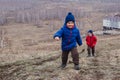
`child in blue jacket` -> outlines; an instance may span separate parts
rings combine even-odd
[[[69,12],[65,19],[65,22],[63,27],[54,34],[54,39],[58,41],[59,41],[61,37],[62,39],[62,45],[61,43],[62,51],[62,63],[61,68],[65,68],[67,63],[68,57],[69,52],[71,52],[73,60],[74,65],[74,69],[77,70],[79,70],[80,69],[79,64],[79,54],[77,50],[77,42],[80,47],[82,45],[82,41],[79,30],[78,30],[76,26],[75,21],[74,15],[70,12]]]

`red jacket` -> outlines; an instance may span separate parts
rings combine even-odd
[[[96,36],[92,35],[93,36],[87,36],[86,39],[86,44],[90,47],[95,47],[97,40]]]

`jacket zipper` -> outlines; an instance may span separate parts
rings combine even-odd
[[[70,28],[70,35],[68,41],[68,43],[67,48],[70,42],[70,38],[72,37],[72,30]]]

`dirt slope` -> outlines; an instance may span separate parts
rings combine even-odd
[[[96,57],[87,58],[86,56],[87,56],[86,51],[82,53],[80,53],[80,60],[81,70],[77,71],[76,72],[73,68],[73,65],[71,57],[69,58],[68,65],[64,70],[61,70],[59,67],[61,61],[60,57],[61,53],[60,51],[54,51],[48,55],[47,55],[43,57],[39,57],[34,59],[30,59],[21,61],[18,61],[14,63],[8,64],[0,65],[0,80],[120,80],[120,43],[117,42],[120,42],[120,37],[116,36],[111,38],[110,36],[106,38],[102,36],[97,37],[100,38],[98,42],[99,42],[96,48]],[[81,48],[79,48],[79,53],[81,50]]]

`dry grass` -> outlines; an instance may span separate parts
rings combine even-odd
[[[80,53],[80,62],[81,70],[77,71],[76,72],[73,68],[74,66],[72,62],[68,62],[68,63],[67,67],[63,70],[62,71],[59,67],[61,63],[61,57],[60,59],[61,54],[60,47],[60,42],[57,42],[53,40],[52,36],[54,32],[49,31],[49,29],[45,27],[43,28],[38,28],[35,26],[27,25],[25,24],[21,25],[22,24],[18,25],[4,26],[7,30],[8,34],[6,35],[9,40],[11,40],[12,45],[1,49],[0,62],[0,80],[119,80],[120,78],[120,53],[119,55],[120,49],[120,36],[108,36],[98,36],[98,43],[96,47],[96,56],[94,59],[93,57],[89,58],[86,57],[87,55],[86,47],[84,42],[82,47],[78,47],[78,51],[80,52],[82,51],[82,53]],[[70,55],[69,57],[69,61],[73,60],[72,59]],[[85,49],[85,52],[81,50]],[[85,39],[82,40],[85,41]]]
[[[1,74],[0,75],[0,79],[3,80],[17,80],[15,79],[22,80],[44,80],[42,79],[51,80],[101,80],[111,80],[109,79],[117,80],[119,77],[119,73],[118,69],[114,70],[114,69],[118,63],[117,67],[119,67],[120,66],[119,55],[120,44],[118,43],[120,40],[120,36],[98,36],[98,44],[96,49],[96,53],[97,57],[95,58],[87,58],[87,53],[86,51],[80,54],[80,58],[81,70],[79,71],[75,71],[71,68],[73,68],[73,64],[71,63],[67,63],[69,64],[65,70],[62,70],[58,68],[61,63],[61,59],[59,57],[61,53],[60,50],[60,42],[55,42],[53,39],[53,35],[57,29],[58,30],[63,24],[63,22],[61,21],[56,20],[52,20],[48,21],[41,21],[44,23],[37,25],[32,26],[29,24],[14,24],[12,23],[5,26],[0,26],[5,28],[7,32],[6,36],[5,34],[7,44],[8,44],[5,48],[1,49],[0,50],[0,65],[4,66],[0,69]],[[104,13],[100,12],[95,12],[94,8],[97,8],[98,5],[85,5],[87,4],[76,5],[76,3],[72,3],[73,6],[85,11],[86,12],[92,12],[87,18],[85,17],[79,19],[76,23],[80,22],[85,24],[82,26],[77,26],[81,29],[81,33],[84,34],[89,29],[97,30],[101,30],[102,28],[102,20],[105,15]],[[82,47],[78,47],[79,52],[81,52],[81,50],[86,49],[85,43],[84,41],[84,45]],[[69,61],[73,60],[70,57]],[[68,5],[63,7],[68,7],[69,5],[68,3]],[[41,64],[41,62],[42,61],[45,63]],[[113,73],[112,69],[113,70],[115,71]],[[109,73],[108,77],[107,74],[107,73]],[[100,9],[96,9],[96,11],[98,10]],[[115,53],[114,55],[111,53]],[[85,39],[82,40],[85,41]],[[52,24],[51,26],[49,25]],[[113,69],[111,68],[114,67]]]
[[[7,32],[7,34],[5,34],[5,41],[7,45],[3,48],[0,48],[0,80],[120,80],[120,42],[120,35],[106,35],[98,36],[98,43],[96,47],[96,57],[91,57],[89,58],[85,56],[87,56],[87,52],[85,43],[85,39],[83,39],[83,46],[79,47],[78,48],[80,60],[80,64],[81,68],[78,72],[72,68],[74,67],[72,60],[71,55],[69,55],[69,59],[67,67],[65,69],[61,70],[60,66],[61,64],[61,60],[60,56],[61,56],[60,46],[60,42],[61,41],[57,42],[53,40],[53,35],[63,24],[63,22],[58,20],[48,20],[46,21],[40,21],[40,23],[36,25],[32,26],[31,24],[18,24],[12,23],[12,22],[4,26],[0,26],[0,27],[4,27],[4,28]],[[104,7],[112,7],[114,3],[110,3],[108,4],[104,3],[100,5],[97,3],[93,5],[74,3],[64,3],[67,5],[58,4],[62,7],[66,8],[66,12],[72,9],[67,8],[73,6],[73,9],[73,10],[77,8],[84,12],[84,11],[90,15],[85,15],[79,19],[77,16],[76,21],[77,25],[78,24],[82,34],[85,34],[87,30],[92,29],[96,31],[98,30],[102,30],[102,21],[103,17],[107,14],[109,15],[113,15],[115,13],[113,12],[107,13],[98,11],[102,8],[104,12]],[[48,8],[55,8],[51,6],[58,5],[54,3],[52,4],[47,4]],[[79,24],[79,22],[83,24],[83,25]],[[86,50],[84,51],[81,50]]]

